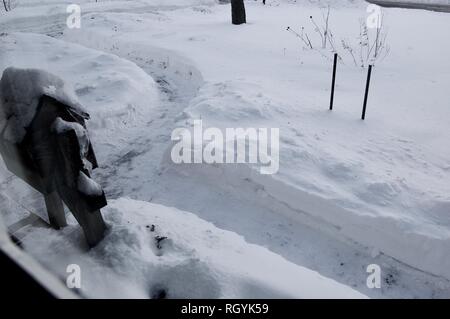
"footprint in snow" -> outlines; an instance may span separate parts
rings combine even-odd
[[[157,235],[153,237],[153,243],[154,251],[155,255],[160,256],[164,255],[163,254],[165,249],[167,249],[168,245],[169,242],[168,237],[159,235]],[[152,224],[153,225],[147,225],[146,227],[151,233],[155,232],[156,228],[156,226]]]

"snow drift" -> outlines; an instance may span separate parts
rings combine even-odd
[[[150,203],[121,198],[110,202],[108,207],[103,210],[105,218],[110,228],[108,234],[102,242],[90,251],[86,251],[77,225],[72,224],[61,231],[39,228],[32,229],[24,240],[24,248],[35,256],[38,260],[63,278],[67,275],[65,270],[70,263],[80,265],[82,275],[81,284],[81,292],[88,297],[101,298],[131,297],[136,298],[155,298],[163,296],[170,298],[364,298],[365,296],[348,287],[322,276],[315,272],[289,262],[277,255],[262,247],[246,243],[242,237],[232,232],[221,230],[190,213]]]
[[[225,179],[237,189],[249,181],[279,203],[288,207],[288,212],[294,219],[306,213],[316,221],[317,227],[334,229],[334,235],[358,242],[372,250],[383,253],[421,270],[450,279],[448,211],[450,206],[450,177],[448,148],[443,150],[449,130],[445,120],[449,115],[446,93],[448,74],[440,72],[448,62],[443,54],[435,57],[433,49],[438,45],[441,52],[449,52],[450,47],[440,40],[448,36],[448,18],[442,14],[423,11],[389,11],[389,41],[396,46],[384,63],[377,67],[371,97],[370,118],[362,123],[359,119],[361,108],[358,98],[364,93],[365,73],[348,65],[340,65],[336,110],[332,113],[327,112],[331,63],[313,51],[300,50],[298,41],[285,31],[285,25],[297,25],[312,15],[321,15],[321,10],[311,5],[306,12],[303,7],[285,4],[267,9],[259,4],[248,2],[252,23],[239,29],[225,27],[229,7],[217,6],[202,13],[185,8],[157,15],[145,13],[131,16],[123,13],[99,13],[86,15],[85,28],[64,34],[66,39],[104,50],[114,47],[111,51],[123,54],[129,46],[144,47],[148,37],[152,37],[152,45],[182,53],[193,61],[203,76],[204,85],[178,118],[180,126],[188,126],[196,119],[202,119],[205,127],[280,127],[280,169],[278,175],[263,178],[244,166],[236,170],[230,165],[205,167],[204,181]],[[332,14],[335,28],[347,36],[358,27],[357,19],[366,14],[363,3],[358,3],[352,8],[335,8]],[[199,166],[188,165],[174,168],[189,178],[199,174]],[[405,29],[405,20],[427,20],[427,27],[410,25]],[[192,14],[198,14],[198,22],[192,23]],[[416,64],[425,57],[426,63]],[[126,33],[114,32],[114,27]],[[172,164],[168,156],[165,164]],[[428,94],[410,94],[424,91]]]
[[[109,54],[53,39],[43,35],[20,33],[0,34],[0,74],[9,67],[13,67],[6,72],[6,76],[18,68],[24,69],[15,83],[8,81],[2,81],[3,85],[13,86],[14,90],[9,88],[0,90],[0,94],[9,101],[19,102],[15,107],[24,112],[23,122],[13,126],[22,128],[22,132],[12,131],[10,137],[16,139],[22,136],[24,127],[28,121],[32,120],[34,107],[38,104],[36,97],[44,93],[62,100],[81,111],[81,105],[87,110],[91,117],[87,124],[90,139],[96,149],[101,149],[96,153],[100,164],[105,161],[102,149],[114,149],[122,143],[128,144],[126,136],[136,127],[140,128],[151,119],[151,112],[159,102],[159,92],[154,80],[133,63]],[[7,225],[16,221],[26,214],[23,207],[32,207],[33,211],[46,221],[45,207],[38,193],[26,187],[9,173],[1,161],[0,166],[0,176],[3,182],[0,195],[3,216]],[[2,130],[7,123],[5,117],[10,115],[1,113],[0,118],[0,126]],[[8,112],[12,104],[8,103],[2,110]],[[48,70],[46,72],[35,72],[36,68]],[[8,123],[16,124],[13,116]],[[51,77],[48,73],[55,74]],[[115,141],[114,146],[110,141]]]
[[[61,99],[69,105],[79,108],[83,105],[91,116],[87,127],[96,129],[91,131],[102,131],[104,135],[112,134],[118,129],[127,130],[146,120],[145,115],[158,103],[159,95],[157,86],[153,79],[134,64],[130,62],[112,55],[56,40],[49,37],[32,34],[4,34],[0,36],[1,43],[0,52],[0,72],[11,66],[16,68],[33,69],[44,69],[62,79],[32,71],[24,71],[23,75],[14,86],[24,94],[15,94],[31,101],[20,101],[19,107],[29,110],[33,110],[27,105],[36,105],[35,97],[43,93]],[[65,96],[66,92],[71,92],[70,96]],[[25,119],[31,118],[29,113]],[[96,94],[89,94],[94,90]],[[61,89],[68,87],[67,91]],[[13,92],[9,90],[2,93]],[[17,102],[11,99],[11,103]]]

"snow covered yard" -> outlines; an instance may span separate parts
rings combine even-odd
[[[86,253],[83,240],[76,226],[72,225],[59,232],[48,230],[43,228],[32,231],[24,240],[24,246],[39,260],[45,261],[53,271],[63,277],[66,273],[67,263],[78,264],[84,272],[81,292],[88,297],[115,298],[302,298],[365,298],[363,295],[348,287],[321,276],[317,273],[289,262],[264,248],[246,243],[243,238],[232,232],[221,230],[190,213],[154,204],[126,199],[112,200],[104,212],[107,221],[112,226],[103,243]]]
[[[174,207],[191,212],[221,228],[236,232],[250,242],[265,246],[298,266],[285,261],[274,261],[278,268],[289,267],[292,278],[319,278],[303,269],[309,268],[373,297],[448,297],[450,293],[450,195],[449,100],[450,66],[449,19],[444,13],[390,9],[385,11],[390,54],[375,66],[366,122],[359,121],[366,73],[353,65],[348,55],[338,67],[335,111],[328,112],[331,61],[312,50],[304,50],[301,42],[285,29],[310,28],[309,16],[320,17],[323,11],[315,1],[269,1],[267,6],[247,0],[248,25],[230,26],[229,5],[218,5],[211,1],[148,1],[85,3],[81,30],[65,29],[65,1],[48,1],[37,7],[18,8],[1,24],[8,31],[23,30],[61,36],[61,42],[43,36],[16,33],[0,36],[0,71],[10,65],[21,67],[41,67],[64,77],[73,84],[80,99],[89,109],[92,119],[90,128],[101,166],[97,176],[111,198],[127,197]],[[280,127],[280,169],[276,175],[261,176],[257,167],[241,165],[175,165],[170,158],[170,134],[175,127],[190,127],[194,119],[202,119],[204,127]],[[130,263],[116,259],[123,240],[114,227],[127,220],[126,207],[137,228],[172,211],[162,207],[120,199],[113,202],[105,213],[113,225],[111,236],[106,243],[115,261],[111,265],[118,287],[129,271],[137,274],[133,280],[147,285],[131,285],[124,296],[152,297],[150,281],[139,280],[158,268],[143,241],[151,241],[144,229],[124,229],[133,239],[128,246],[137,246]],[[179,291],[165,280],[170,296],[258,297],[263,290],[276,297],[313,297],[287,285],[281,277],[256,277],[256,289],[230,290],[230,286],[248,285],[243,272],[212,270],[225,266],[217,259],[210,265],[191,261],[185,255],[188,266],[179,268],[200,280],[197,291]],[[359,31],[359,19],[365,19],[367,4],[360,1],[332,1],[330,25],[336,37],[355,41]],[[50,230],[45,237],[34,231],[24,238],[27,249],[38,258],[65,238],[75,240],[72,227],[60,234]],[[12,199],[21,193],[26,206],[39,208],[34,196],[24,196],[21,185],[6,173],[0,172],[8,177],[1,187],[10,222],[24,212]],[[371,290],[366,287],[366,266],[379,263],[383,270],[383,289]],[[103,247],[81,258],[88,264],[106,268]],[[43,259],[59,273],[68,256],[52,253],[51,261]],[[86,290],[88,296],[104,296],[114,288],[103,286]],[[331,280],[332,291],[341,296],[355,296]],[[207,267],[205,273],[220,273],[202,282],[197,267]],[[222,249],[222,242],[234,247],[234,241],[225,236],[215,248]],[[39,20],[46,13],[52,23],[43,27]],[[172,237],[188,236],[183,230],[171,232]],[[142,205],[145,215],[135,213],[134,205]],[[186,223],[195,228],[198,219],[186,218]],[[264,251],[262,258],[272,260],[274,254]],[[259,267],[252,267],[249,256],[248,273]],[[191,242],[181,250],[198,246]],[[246,256],[257,253],[245,248]],[[210,255],[201,252],[200,261]],[[166,224],[173,220],[168,217],[161,222]],[[212,227],[213,234],[223,232]],[[160,207],[164,214],[154,214]],[[241,241],[236,246],[248,246]]]
[[[132,134],[134,128],[140,130],[148,121],[151,112],[159,103],[159,94],[157,85],[151,77],[131,62],[124,60],[112,55],[56,40],[42,35],[20,33],[13,35],[1,35],[2,46],[0,50],[0,67],[1,73],[7,66],[14,66],[18,68],[42,68],[64,79],[72,86],[80,101],[84,105],[88,105],[92,120],[88,122],[92,140],[106,148],[116,148],[127,141],[117,136],[117,131],[121,130],[125,134]],[[15,194],[24,194],[22,202],[25,206],[36,208],[36,212],[46,219],[42,205],[39,201],[40,196],[22,185],[18,179],[8,177],[9,184],[3,181],[1,195],[2,205],[5,210],[3,215],[8,225],[23,215],[23,207],[18,211],[14,208],[17,204],[18,199]],[[4,170],[2,162],[1,177],[11,175]],[[6,192],[5,186],[11,192]]]

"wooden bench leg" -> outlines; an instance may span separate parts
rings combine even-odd
[[[72,211],[72,212],[82,228],[88,244],[91,248],[95,246],[104,238],[106,230],[106,225],[104,221],[100,210],[92,212],[87,211],[81,212],[77,210]]]
[[[74,130],[69,130],[61,133],[56,136],[56,140],[58,149],[58,158],[56,162],[56,166],[58,172],[55,176],[56,188],[63,201],[72,213],[82,228],[89,246],[93,247],[103,239],[107,228],[100,211],[101,208],[107,205],[106,199],[104,193],[95,195],[86,194],[77,187],[81,172],[90,178],[90,173],[83,169],[84,165],[80,153],[80,146],[78,138]]]
[[[67,226],[63,203],[58,193],[56,191],[44,196],[44,197],[50,224],[53,228],[58,229],[62,228]]]

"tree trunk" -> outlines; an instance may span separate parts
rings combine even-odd
[[[238,25],[246,23],[246,14],[245,9],[244,0],[231,0],[232,14],[232,23],[236,25]]]

